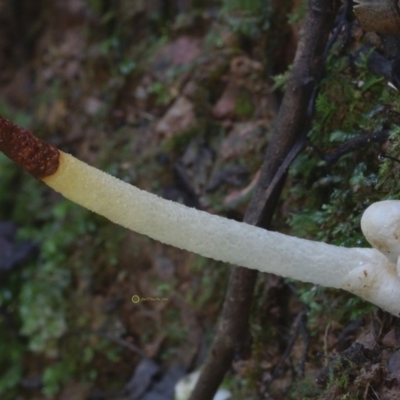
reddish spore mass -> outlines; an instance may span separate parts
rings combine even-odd
[[[59,160],[60,154],[57,148],[37,138],[29,131],[16,125],[0,115],[0,150],[13,161],[18,164],[24,169],[38,179],[44,178],[53,174],[57,171],[59,164]]]

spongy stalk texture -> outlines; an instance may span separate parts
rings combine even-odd
[[[354,249],[346,249],[322,243],[291,237],[213,215],[166,200],[130,185],[88,165],[65,153],[61,153],[60,166],[56,174],[46,178],[44,182],[71,200],[101,215],[118,224],[162,242],[208,257],[266,272],[332,287],[342,287],[344,275],[367,260],[366,256]]]

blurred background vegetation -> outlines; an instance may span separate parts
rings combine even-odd
[[[70,153],[126,181],[167,198],[241,221],[254,185],[289,72],[306,1],[170,1],[42,0],[35,2],[20,0],[0,2],[0,113]],[[167,400],[177,378],[199,367],[210,344],[227,283],[228,266],[164,246],[113,225],[60,197],[1,156],[0,165],[0,390],[1,399],[53,399],[144,398],[152,399],[164,377],[175,377],[163,388]],[[389,160],[381,164],[376,157],[381,149],[399,157],[399,110],[396,93],[367,69],[366,58],[350,63],[358,45],[359,27],[352,30],[352,45],[343,49],[344,38],[340,37],[328,56],[308,146],[292,164],[273,228],[290,234],[345,246],[367,246],[359,229],[360,214],[374,200],[399,197],[399,167]],[[345,293],[287,281],[287,298],[274,299],[275,282],[272,277],[259,277],[251,325],[251,357],[236,363],[225,383],[235,399],[255,399],[269,391],[276,398],[318,398],[324,390],[313,383],[316,372],[325,365],[325,358],[349,322],[369,320],[373,307]],[[322,158],[356,136],[385,129],[391,136],[382,146],[376,144],[352,151],[330,166]],[[304,309],[307,315],[308,338],[297,338],[293,355],[280,361],[293,332],[292,319]],[[158,368],[155,374],[148,373],[148,383],[138,396],[137,365],[150,358]],[[168,301],[130,301],[135,294],[145,298],[164,298]],[[279,365],[280,369],[271,385],[263,384]],[[307,366],[297,370],[307,355]]]

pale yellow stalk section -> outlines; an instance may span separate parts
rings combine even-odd
[[[374,249],[348,249],[288,236],[220,217],[166,200],[137,188],[88,165],[65,153],[61,153],[60,167],[55,174],[44,179],[45,183],[69,199],[107,218],[113,222],[167,244],[211,258],[261,271],[336,288],[343,288],[359,295],[397,315],[400,311],[400,284],[398,280],[392,281],[392,274],[397,272],[390,266],[376,269],[386,259]],[[389,295],[397,303],[389,305],[385,299]]]

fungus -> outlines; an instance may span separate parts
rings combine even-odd
[[[361,227],[364,235],[367,240],[372,246],[383,254],[389,261],[397,266],[397,272],[400,278],[398,260],[400,253],[400,201],[396,200],[387,200],[372,204],[364,213],[361,222]]]
[[[396,316],[400,316],[400,281],[397,275],[396,265],[400,247],[398,242],[390,240],[392,226],[397,235],[400,219],[400,202],[382,202],[374,204],[366,211],[362,222],[363,232],[374,248],[345,248],[314,241],[288,236],[217,216],[170,201],[139,189],[89,165],[36,138],[28,131],[0,117],[0,150],[30,173],[67,198],[107,218],[113,222],[167,244],[214,259],[253,269],[324,286],[343,289],[359,296]],[[385,215],[388,204],[392,211],[382,224],[380,215]]]

